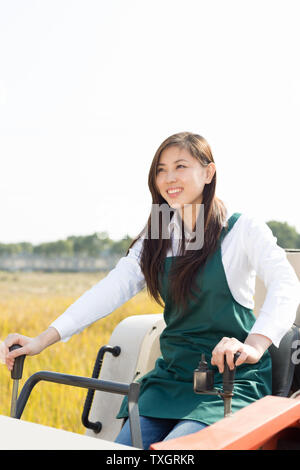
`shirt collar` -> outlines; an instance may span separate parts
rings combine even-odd
[[[180,239],[182,219],[181,218],[178,211],[176,210],[173,216],[173,217],[168,225],[168,232],[170,237],[172,236],[172,232],[175,239]],[[192,234],[186,228],[185,230],[185,239],[188,240],[192,238]],[[223,226],[226,226],[228,220],[230,216],[229,215],[230,213],[227,208],[227,212],[225,221],[223,222]]]
[[[170,236],[171,237],[173,232],[173,237],[176,239],[180,239],[182,220],[180,216],[178,211],[176,210],[168,226],[169,237]],[[191,238],[191,234],[186,228],[185,230],[185,239],[187,240]]]

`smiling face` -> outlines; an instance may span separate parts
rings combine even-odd
[[[171,146],[164,149],[161,153],[157,167],[156,178],[156,186],[161,195],[172,208],[177,209],[181,208],[185,205],[192,204],[202,204],[202,195],[205,184],[210,184],[216,170],[215,164],[211,162],[208,166],[202,166],[197,158],[193,157],[188,150],[177,146]]]

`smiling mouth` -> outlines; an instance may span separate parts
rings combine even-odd
[[[170,193],[167,189],[167,192],[168,196],[173,197],[171,198],[176,197],[179,195],[179,194],[183,192],[183,189],[179,188],[178,189],[170,190]]]

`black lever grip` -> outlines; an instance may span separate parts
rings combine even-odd
[[[225,393],[229,393],[229,394],[233,392],[235,375],[236,368],[235,366],[233,370],[230,370],[225,357],[224,360],[223,384],[223,392]],[[240,353],[239,352],[238,352],[234,354],[234,365],[240,355]]]
[[[22,378],[23,368],[24,362],[26,355],[21,355],[17,357],[16,356],[13,368],[11,372],[11,377],[12,379],[16,379],[18,380]],[[9,349],[10,352],[14,350],[22,347],[22,346],[18,344],[13,344]]]

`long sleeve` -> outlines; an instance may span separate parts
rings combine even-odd
[[[51,324],[59,333],[62,341],[67,341],[75,334],[80,332],[85,328],[96,321],[108,315],[143,289],[145,285],[145,280],[140,267],[139,261],[142,245],[142,241],[140,238],[129,251],[128,255],[121,258],[113,269],[107,275],[107,276],[86,292],[80,297],[61,315]]]
[[[244,247],[250,264],[256,272],[259,278],[264,282],[267,292],[264,302],[258,314],[257,319],[250,332],[266,336],[278,347],[282,338],[292,325],[295,320],[296,313],[300,300],[300,283],[294,270],[288,260],[284,249],[277,245],[277,238],[273,236],[271,229],[263,222],[258,219],[249,217],[247,229],[243,234]]]

